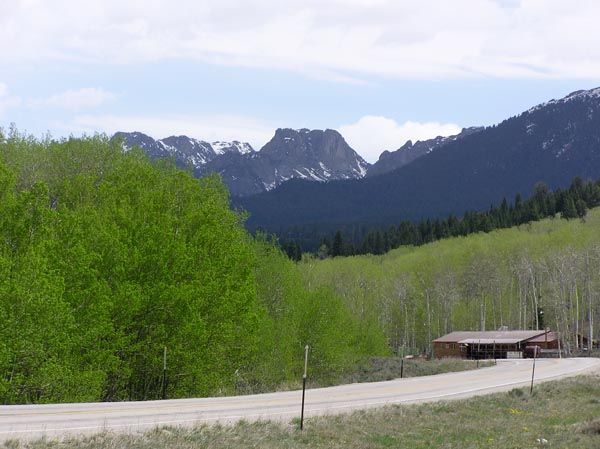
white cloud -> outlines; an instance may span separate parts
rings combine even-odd
[[[416,141],[429,139],[439,136],[445,136],[457,134],[461,131],[461,127],[455,124],[449,123],[428,122],[422,123],[411,121],[399,124],[392,119],[380,116],[365,116],[352,124],[340,126],[338,130],[345,138],[349,145],[365,158],[369,162],[375,162],[384,150],[396,150],[408,140]]]
[[[600,28],[596,25],[600,12],[600,2],[589,0],[517,0],[513,1],[475,0],[287,0],[283,2],[279,0],[147,0],[82,2],[78,0],[13,0],[4,4],[0,22],[0,54],[5,65],[20,61],[86,61],[110,64],[133,64],[141,62],[176,59],[191,59],[222,65],[284,69],[316,77],[355,82],[372,75],[406,78],[436,78],[487,76],[519,78],[561,77],[597,79],[600,75]]]
[[[16,96],[10,95],[7,84],[0,83],[0,119],[5,117],[6,113],[9,109],[17,107],[21,105],[21,101],[20,97]]]
[[[174,115],[159,117],[128,115],[81,115],[74,118],[73,122],[55,126],[65,131],[86,133],[105,132],[109,134],[119,131],[137,131],[145,133],[155,138],[161,138],[173,135],[184,135],[208,141],[225,140],[234,140],[247,141],[258,151],[274,134],[275,126],[249,117],[224,115],[196,116]]]
[[[112,100],[116,97],[113,93],[107,91],[101,88],[83,88],[76,90],[70,90],[41,99],[34,99],[29,101],[28,105],[33,108],[48,107],[67,109],[74,111],[97,107]]]

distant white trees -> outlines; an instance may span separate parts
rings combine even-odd
[[[404,259],[398,256],[338,259],[318,262],[309,271],[311,284],[332,283],[360,319],[376,314],[378,322],[386,334],[389,345],[394,352],[429,350],[432,339],[455,330],[492,330],[505,326],[511,329],[551,329],[559,332],[567,352],[581,348],[583,339],[586,343],[599,338],[596,324],[600,319],[600,242],[578,245],[555,245],[555,248],[515,247],[494,251],[493,247],[485,246],[475,251],[462,249],[438,255],[434,254],[435,246],[425,250],[419,249]],[[501,247],[505,241],[496,244]]]

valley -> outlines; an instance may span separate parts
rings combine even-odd
[[[260,0],[44,1],[3,1],[0,21],[0,449],[402,448],[429,449],[597,449],[600,445],[600,215],[600,2],[520,0]]]

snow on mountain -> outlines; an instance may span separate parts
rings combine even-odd
[[[171,157],[180,165],[193,167],[195,175],[200,176],[213,172],[219,173],[233,195],[242,196],[270,190],[293,178],[322,182],[333,180],[362,178],[366,175],[369,164],[349,146],[338,132],[333,130],[311,130],[303,128],[298,130],[288,129],[278,129],[272,139],[257,153],[250,144],[236,140],[231,142],[221,141],[208,142],[183,136],[172,136],[157,140],[139,132],[115,134],[115,138],[121,138],[125,149],[138,146],[153,158]]]
[[[553,99],[543,103],[534,106],[523,113],[522,115],[529,114],[552,105],[563,104],[575,100],[600,99],[600,87],[599,87],[588,90],[581,90],[575,91],[562,98],[558,99]]]
[[[122,139],[122,144],[125,150],[127,150],[135,146],[142,148],[149,155],[154,158],[170,157],[175,158],[175,161],[181,165],[191,166],[197,171],[202,171],[203,167],[217,157],[227,153],[245,154],[249,154],[255,151],[249,143],[236,141],[229,142],[223,141],[218,141],[211,143],[201,140],[184,136],[171,136],[157,140],[140,132],[118,132],[113,137]]]
[[[226,152],[236,152],[240,154],[247,154],[255,152],[250,144],[245,142],[240,142],[236,140],[231,142],[221,141],[216,141],[211,143],[212,148],[217,155],[223,154]]]

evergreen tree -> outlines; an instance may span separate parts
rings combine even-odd
[[[577,218],[578,216],[577,210],[573,198],[569,195],[565,198],[563,208],[561,211],[561,214],[562,218],[566,219],[570,219]]]
[[[465,235],[478,232],[488,232],[500,228],[506,228],[542,219],[548,217],[552,218],[560,211],[562,218],[585,218],[588,208],[600,205],[600,182],[585,182],[576,177],[567,191],[556,189],[553,193],[545,183],[537,183],[534,187],[532,196],[524,201],[520,194],[516,195],[513,205],[504,198],[499,206],[492,205],[486,212],[466,211],[460,220],[451,214],[445,219],[424,219],[418,222],[403,221],[397,226],[391,226],[384,230],[377,228],[369,229],[363,226],[352,228],[353,242],[343,242],[334,249],[327,238],[321,241],[336,255],[363,254],[380,254],[403,245],[420,245],[453,236]],[[333,236],[334,241],[342,237],[341,231]]]
[[[384,244],[382,235],[380,231],[379,230],[375,232],[375,234],[373,246],[373,254],[383,254],[384,252]]]
[[[583,220],[585,217],[587,213],[587,206],[584,200],[580,198],[576,201],[575,206],[577,217],[578,217]]]
[[[329,257],[330,253],[329,247],[324,243],[322,243],[319,247],[318,252],[317,250],[317,255],[319,259],[324,259],[328,257]]]
[[[331,250],[331,257],[335,257],[343,255],[343,242],[342,235],[340,230],[338,230],[335,234],[332,245]]]

